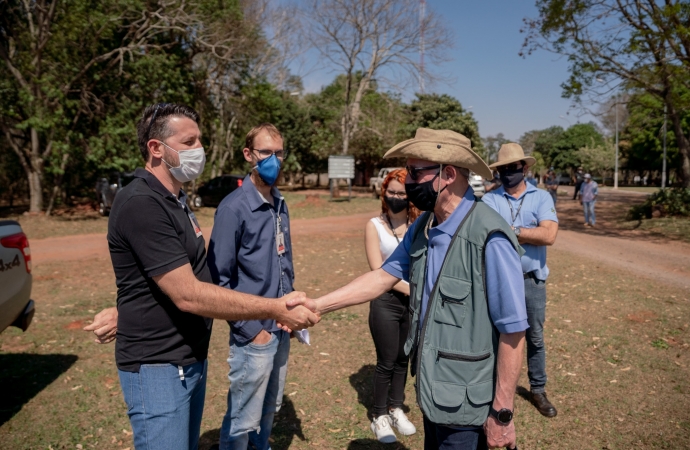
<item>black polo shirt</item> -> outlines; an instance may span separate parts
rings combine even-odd
[[[197,237],[191,222],[184,192],[180,191],[179,200],[166,189],[154,175],[143,169],[136,169],[134,180],[118,193],[112,206],[108,227],[108,243],[117,285],[118,328],[116,346],[116,364],[121,371],[138,372],[140,364],[171,363],[177,365],[186,365],[205,360],[208,352],[212,323],[211,319],[180,311],[168,296],[162,292],[152,278],[190,263],[197,280],[211,283],[212,279],[206,261],[205,241],[202,236]]]

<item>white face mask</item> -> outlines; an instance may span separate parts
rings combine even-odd
[[[166,161],[162,159],[170,168],[170,172],[173,177],[180,182],[183,183],[193,180],[200,176],[204,169],[206,160],[204,148],[202,147],[181,151],[177,151],[161,141],[160,142],[171,150],[177,153],[179,158],[179,167],[173,167]]]

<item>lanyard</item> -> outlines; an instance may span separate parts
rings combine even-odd
[[[387,214],[386,213],[386,217],[390,228],[398,244],[400,243],[400,240],[392,224],[392,222],[389,215]]]
[[[523,204],[524,200],[526,196],[524,194],[517,209],[517,211],[513,217],[513,209],[511,200],[507,198],[506,199],[508,203],[510,209],[512,222],[511,221],[511,226],[515,224],[514,223],[518,217]]]

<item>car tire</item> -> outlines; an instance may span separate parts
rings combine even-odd
[[[379,197],[378,191],[377,191],[375,187],[373,187],[372,190],[372,195],[374,199],[378,199]]]
[[[195,194],[192,198],[191,205],[192,209],[196,210],[202,207],[203,206],[203,202],[200,196],[196,195]]]

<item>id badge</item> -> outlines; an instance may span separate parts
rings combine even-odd
[[[190,212],[188,215],[191,224],[195,232],[197,238],[201,237],[202,236],[202,232],[198,222],[193,212]]]
[[[285,252],[285,243],[284,236],[283,232],[281,232],[277,234],[276,239],[277,251],[278,255],[283,255]]]

